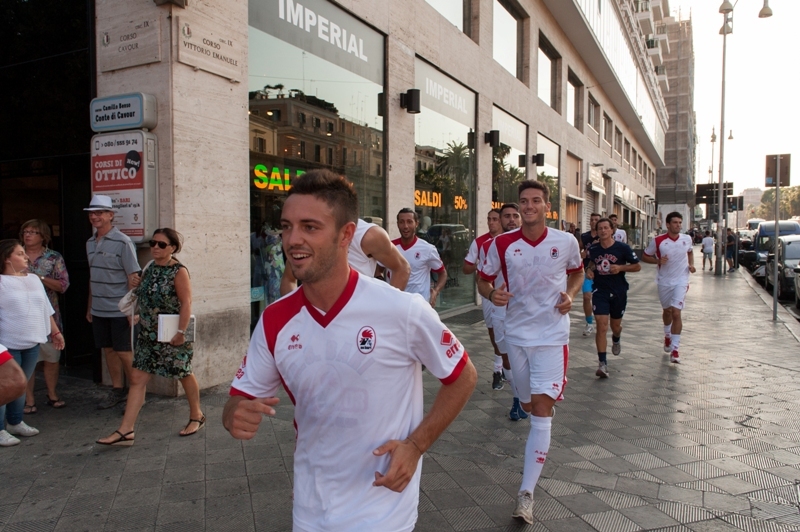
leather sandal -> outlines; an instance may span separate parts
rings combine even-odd
[[[184,431],[189,428],[192,423],[197,423],[198,427],[195,431],[188,433],[179,433],[179,436],[183,437],[188,436],[195,434],[204,427],[206,420],[205,415],[202,415],[200,420],[195,419],[191,419],[187,424],[184,429]]]
[[[26,404],[25,403],[23,410],[23,414],[26,415],[32,415],[37,413],[38,409],[35,404],[30,405]]]
[[[134,438],[128,437],[136,431],[131,431],[125,434],[124,434],[117,430],[114,433],[119,435],[118,439],[111,442],[103,442],[99,440],[96,441],[97,444],[111,446],[132,446],[134,443]]]
[[[64,401],[57,398],[55,399],[51,399],[48,395],[47,399],[46,404],[51,407],[58,409],[62,408],[66,406],[66,404]]]

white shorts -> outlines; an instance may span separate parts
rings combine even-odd
[[[566,374],[568,366],[568,356],[569,350],[567,345],[559,346],[521,347],[508,344],[508,356],[514,378],[515,385],[522,402],[528,402],[530,396],[542,394],[547,395],[554,399],[559,400],[563,399],[563,392],[567,382]]]
[[[685,296],[689,288],[689,284],[683,285],[666,286],[658,285],[658,290],[659,298],[661,303],[662,309],[667,309],[672,307],[681,310],[684,308]]]
[[[505,341],[505,324],[504,320],[495,315],[493,318],[493,331],[495,343],[497,345],[498,351],[502,354],[508,354],[508,347]],[[504,317],[504,314],[501,316]]]

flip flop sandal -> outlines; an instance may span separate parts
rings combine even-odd
[[[66,406],[66,403],[62,400],[58,399],[52,400],[48,395],[47,399],[46,404],[51,407],[58,409],[62,408]]]
[[[179,433],[179,436],[184,437],[189,436],[195,434],[204,427],[206,420],[205,414],[199,420],[195,419],[190,419],[185,428],[184,427],[184,431],[193,423],[198,423],[198,428],[194,431],[190,433]]]
[[[35,404],[31,405],[25,404],[23,410],[23,414],[26,415],[32,415],[37,413],[38,409]]]
[[[97,444],[111,446],[132,446],[134,443],[134,438],[130,438],[128,437],[136,431],[131,431],[123,435],[120,431],[115,431],[115,434],[119,434],[120,438],[111,442],[102,442],[98,440],[96,442]]]

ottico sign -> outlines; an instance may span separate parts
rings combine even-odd
[[[156,228],[157,208],[156,137],[151,133],[137,130],[117,133],[98,134],[92,138],[91,161],[92,193],[110,196],[116,211],[113,224],[135,242],[141,242],[148,238]]]

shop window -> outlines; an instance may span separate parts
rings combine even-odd
[[[518,79],[522,79],[522,17],[517,14],[519,9],[507,0],[493,0],[493,19],[493,58],[510,73]]]
[[[538,61],[538,70],[537,92],[540,99],[558,112],[560,112],[560,108],[558,100],[559,90],[559,76],[560,56],[552,45],[541,32],[539,36]]]

